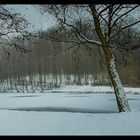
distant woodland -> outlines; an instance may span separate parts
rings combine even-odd
[[[24,45],[26,49],[21,51],[14,46],[7,46],[5,50],[1,49],[0,68],[0,83],[5,82],[13,84],[13,82],[21,84],[26,83],[30,84],[37,81],[41,84],[46,83],[51,75],[52,80],[49,84],[54,84],[56,87],[61,85],[62,81],[67,81],[66,84],[86,85],[90,84],[95,85],[110,85],[110,82],[106,68],[103,54],[102,50],[97,47],[93,47],[88,44],[80,44],[75,47],[71,42],[63,42],[63,39],[66,38],[66,33],[60,31],[58,32],[56,27],[54,27],[45,32],[38,32],[38,36],[34,36],[30,37],[30,39],[25,41],[19,37],[13,39],[16,43],[20,45]],[[140,49],[135,49],[130,51],[126,51],[125,53],[115,52],[115,55],[119,56],[116,60],[118,72],[119,72],[122,82],[126,86],[140,86]],[[117,40],[120,44],[122,40],[124,44],[131,47],[132,43],[131,40],[139,41],[139,38],[130,38],[126,31],[122,39],[116,37],[116,42]],[[54,41],[50,39],[46,40],[48,35],[57,37],[58,40]],[[38,79],[35,78],[38,77]]]

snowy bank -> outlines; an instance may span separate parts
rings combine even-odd
[[[127,96],[132,112],[128,113],[118,113],[117,107],[114,94],[89,94],[57,93],[41,93],[43,94],[35,93],[20,93],[22,94],[17,93],[11,94],[6,93],[4,94],[0,94],[0,135],[140,135],[140,95],[133,95],[127,94]]]

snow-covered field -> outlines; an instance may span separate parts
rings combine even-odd
[[[63,85],[59,88],[57,88],[49,91],[49,90],[45,92],[61,93],[112,93],[114,92],[113,87],[109,86],[97,86],[85,85],[79,86],[75,85],[77,86],[73,85]],[[136,88],[126,87],[124,89],[127,95],[128,94],[140,94],[140,88]]]
[[[118,113],[117,107],[114,94],[111,93],[114,90],[109,87],[105,87],[103,86],[99,87],[79,86],[66,86],[68,87],[63,87],[58,90],[58,89],[52,91],[45,93],[0,93],[0,135],[140,135],[140,94],[126,94],[131,108],[131,113]],[[140,93],[140,88],[125,88],[126,93]],[[110,92],[110,94],[106,94],[110,88]],[[88,91],[93,91],[94,87],[94,93]]]

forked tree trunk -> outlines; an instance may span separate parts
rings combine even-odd
[[[118,107],[120,113],[121,112],[129,112],[130,110],[128,102],[125,94],[124,89],[121,82],[119,75],[116,68],[115,59],[111,49],[108,47],[104,47],[103,46],[104,52],[106,56],[107,67],[111,81],[114,88],[114,90],[115,94]]]

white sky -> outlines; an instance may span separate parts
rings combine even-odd
[[[55,25],[55,18],[46,13],[44,14],[45,15],[41,14],[40,10],[35,7],[37,5],[32,5],[24,4],[26,5],[16,4],[11,5],[13,4],[9,5],[6,5],[7,8],[12,11],[16,13],[21,13],[21,14],[24,18],[28,20],[29,24],[30,22],[32,26],[29,27],[29,29],[34,30],[45,30],[50,27],[54,25]],[[134,13],[133,11],[133,16],[136,18],[140,18],[140,16],[139,9],[137,9]],[[139,29],[138,26],[139,28],[139,24],[135,26]]]
[[[45,30],[50,27],[54,25],[55,25],[55,19],[50,16],[49,14],[45,13],[46,14],[41,14],[39,9],[36,8],[35,5],[26,5],[15,4],[11,5],[6,5],[7,8],[11,11],[15,13],[21,13],[22,16],[30,23],[31,23],[32,26],[28,27],[32,30],[38,30],[42,29]]]

